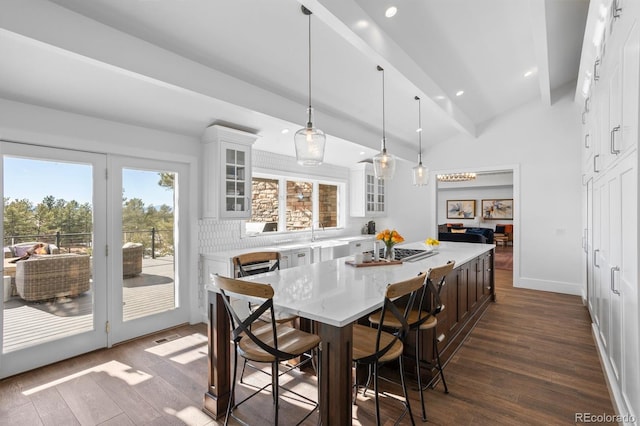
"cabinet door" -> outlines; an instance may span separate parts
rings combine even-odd
[[[621,293],[622,354],[621,366],[622,372],[622,392],[631,412],[638,416],[640,412],[640,347],[638,327],[640,320],[638,310],[638,255],[637,251],[638,243],[638,194],[637,153],[623,161],[619,167],[620,185],[620,243],[619,274],[615,277],[614,287]]]
[[[636,20],[633,24],[624,44],[622,54],[621,82],[622,86],[621,90],[622,124],[621,137],[614,140],[614,149],[623,153],[637,146],[639,106],[640,80],[638,76],[640,75],[640,35],[639,24]]]
[[[221,217],[230,218],[250,218],[251,214],[251,151],[249,146],[226,142],[222,142],[220,146],[221,150],[222,168],[223,176],[221,176],[222,187],[221,192],[222,196]]]

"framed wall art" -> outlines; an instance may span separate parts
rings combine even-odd
[[[447,219],[472,219],[475,217],[476,207],[476,200],[447,200]]]
[[[488,220],[494,220],[492,219],[501,220],[513,220],[513,199],[488,199],[486,200],[482,200],[482,213],[483,219]]]

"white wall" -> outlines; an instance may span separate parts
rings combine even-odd
[[[581,181],[579,144],[575,142],[580,139],[580,116],[578,107],[574,104],[572,94],[568,93],[551,107],[543,106],[538,99],[488,123],[481,135],[476,138],[466,135],[461,135],[431,147],[426,151],[423,162],[431,169],[432,174],[428,192],[414,188],[404,176],[410,173],[402,168],[396,171],[400,177],[389,184],[390,214],[388,221],[403,230],[422,237],[435,233],[436,219],[435,193],[433,175],[437,171],[472,171],[509,168],[504,165],[513,165],[516,169],[514,176],[515,243],[514,250],[514,285],[524,287],[580,295],[582,286],[580,265],[581,257]]]
[[[513,222],[513,220],[500,219],[500,220],[483,220],[481,203],[483,199],[513,199],[513,185],[508,186],[489,187],[477,186],[462,186],[459,188],[453,188],[439,189],[437,195],[437,224],[452,223],[462,223],[467,227],[479,227],[495,229],[495,224],[508,224]],[[447,200],[475,200],[476,204],[475,217],[470,219],[447,219]]]

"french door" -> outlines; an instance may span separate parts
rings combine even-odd
[[[106,267],[106,196],[107,188],[105,174],[107,159],[105,155],[4,142],[0,146],[2,156],[3,234],[3,290],[0,377],[4,377],[106,346],[107,342],[107,291],[108,275]],[[36,243],[42,243],[41,254],[32,253]],[[11,261],[28,255],[29,259]]]
[[[11,375],[189,321],[188,286],[180,280],[185,263],[188,226],[179,213],[188,206],[187,191],[188,167],[183,164],[43,147],[1,141],[0,146],[4,207],[2,216],[3,254],[2,314],[0,318],[0,378]]]
[[[112,344],[189,321],[188,298],[188,285],[179,279],[187,273],[179,273],[185,267],[188,227],[180,213],[187,210],[187,167],[178,163],[123,157],[112,157],[110,167],[110,185],[113,202],[111,206],[112,226],[109,247],[113,247],[109,256],[109,270],[114,272],[111,289],[111,301],[110,316],[111,330],[108,341]]]

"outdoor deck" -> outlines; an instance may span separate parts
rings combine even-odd
[[[91,330],[93,326],[93,292],[89,291],[79,296],[71,298],[60,298],[52,301],[28,302],[15,295],[4,303],[4,311],[3,332],[4,336],[3,349],[4,354],[13,351],[47,341]],[[172,256],[153,259],[144,257],[142,267],[142,274],[123,280],[123,319],[126,321],[166,311],[174,308],[174,260]]]

